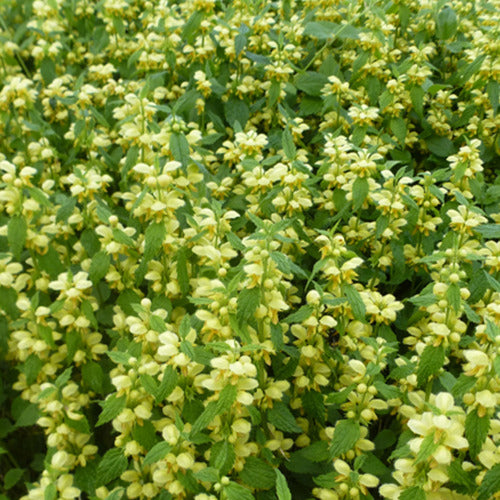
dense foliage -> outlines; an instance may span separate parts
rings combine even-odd
[[[191,499],[202,500],[373,499],[500,499],[500,202],[499,159],[500,1],[200,0],[0,0],[0,499]]]

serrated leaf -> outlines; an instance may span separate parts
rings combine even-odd
[[[272,466],[263,461],[263,460],[253,456],[250,456],[245,459],[245,464],[243,469],[239,475],[242,481],[249,486],[259,489],[271,489],[275,484],[276,479],[275,472]]]
[[[355,319],[361,321],[365,321],[366,308],[361,296],[356,288],[352,285],[348,284],[348,285],[343,286],[343,290],[346,297],[350,305]]]
[[[461,301],[460,288],[457,283],[453,283],[449,285],[446,295],[448,301],[451,306],[457,313],[460,311]]]
[[[164,401],[173,391],[177,385],[178,379],[178,374],[172,366],[167,366],[164,371],[162,380],[158,389],[156,400],[157,403]]]
[[[320,73],[309,71],[298,75],[295,81],[295,86],[307,94],[313,96],[321,96],[321,91],[324,86],[328,81],[327,76]]]
[[[112,231],[113,237],[115,241],[119,243],[130,247],[134,247],[135,243],[133,239],[120,229],[115,227]]]
[[[217,401],[217,414],[219,415],[226,412],[230,410],[232,405],[236,399],[237,393],[237,386],[229,384],[225,386],[223,390],[220,392],[219,397]]]
[[[496,224],[490,223],[492,224],[483,224],[475,227],[474,230],[480,233],[484,238],[491,239],[500,239],[500,224]]]
[[[153,464],[161,460],[171,451],[172,447],[166,442],[162,441],[154,445],[151,449],[147,454],[143,462],[143,465],[148,465]]]
[[[120,351],[107,351],[106,353],[111,360],[117,364],[129,365],[128,364],[129,360],[131,356],[129,353]]]
[[[472,458],[475,458],[481,450],[483,444],[487,437],[490,423],[490,418],[487,414],[480,418],[476,409],[467,414],[465,425],[465,435],[469,443],[469,451]]]
[[[425,461],[436,451],[440,444],[439,441],[435,443],[435,433],[433,432],[425,437],[421,443],[420,448],[415,459],[415,465]]]
[[[287,323],[299,323],[311,317],[314,311],[313,306],[309,305],[304,305],[298,310],[291,314],[286,317],[284,321]]]
[[[99,403],[102,408],[102,411],[96,424],[96,428],[97,427],[106,423],[112,420],[117,417],[126,406],[126,397],[125,395],[118,397],[115,393],[110,396],[103,402]]]
[[[198,480],[204,482],[214,483],[218,481],[219,480],[219,476],[218,472],[215,468],[211,467],[207,467],[205,468],[200,470],[194,473],[193,476]]]
[[[436,34],[438,38],[442,40],[446,40],[454,36],[457,30],[458,26],[458,21],[457,16],[454,10],[448,6],[443,7],[438,14],[436,22]]]
[[[487,471],[479,487],[478,492],[478,500],[488,500],[493,498],[495,494],[500,491],[500,464],[495,464],[491,469]]]
[[[96,285],[101,279],[105,277],[109,269],[110,265],[110,256],[104,251],[99,251],[92,257],[91,264],[89,270],[89,277],[91,281]]]
[[[27,235],[27,224],[25,219],[21,216],[15,216],[9,219],[7,230],[7,239],[11,250],[15,258],[19,259],[25,244]]]
[[[407,130],[406,122],[403,118],[397,117],[393,117],[390,122],[390,128],[392,132],[397,139],[401,146],[404,147]]]
[[[93,361],[88,361],[82,368],[82,377],[84,382],[89,386],[91,390],[97,393],[101,393],[103,391],[104,373],[100,365]]]
[[[70,366],[62,373],[57,377],[54,383],[56,387],[60,389],[61,388],[70,380],[72,372],[72,367]]]
[[[436,346],[428,345],[423,351],[419,361],[417,372],[417,380],[419,385],[425,384],[430,377],[437,374],[443,365],[445,357],[445,352],[443,346]]]
[[[210,460],[210,466],[216,468],[219,472],[220,475],[226,475],[233,465],[236,457],[234,449],[232,444],[227,441],[219,441],[213,445],[211,449]]]
[[[190,153],[189,144],[184,134],[179,132],[175,132],[171,134],[169,145],[170,150],[174,159],[175,160],[181,163],[183,167],[187,167],[190,161]]]
[[[369,190],[369,186],[367,178],[363,177],[357,177],[354,182],[352,190],[353,208],[354,210],[358,210],[363,204],[368,194]]]
[[[224,488],[224,492],[226,496],[227,500],[255,500],[250,490],[239,484],[234,482],[231,482]]]
[[[288,127],[283,131],[282,140],[282,146],[286,156],[289,160],[293,160],[296,155],[296,146],[295,146],[292,134]]]
[[[278,429],[285,432],[292,433],[302,433],[303,431],[301,427],[297,424],[295,418],[288,407],[284,403],[280,402],[276,402],[271,409],[268,410],[268,421]]]
[[[125,457],[121,448],[112,448],[106,452],[99,464],[97,471],[97,480],[100,485],[106,485],[118,477],[127,469],[128,461],[126,457]]]
[[[224,114],[229,125],[234,128],[236,122],[238,122],[241,127],[244,128],[250,116],[250,110],[247,104],[242,100],[238,98],[232,97],[224,105]]]
[[[271,252],[271,257],[276,264],[279,270],[287,274],[294,274],[303,278],[307,279],[308,276],[306,272],[296,264],[286,255],[280,252]]]
[[[226,235],[227,239],[231,245],[234,249],[239,251],[243,251],[247,248],[245,246],[239,237],[235,234],[229,231]]]
[[[330,455],[332,458],[336,458],[352,449],[360,437],[360,428],[359,423],[349,420],[339,420],[336,425],[330,449]]]
[[[149,260],[156,256],[158,252],[162,247],[163,241],[166,235],[166,229],[164,223],[153,223],[148,226],[145,232],[145,238],[144,259]]]
[[[305,393],[302,397],[302,405],[306,413],[311,417],[323,423],[325,420],[325,408],[324,397],[322,393],[312,390]]]
[[[399,500],[426,500],[426,495],[424,491],[421,487],[417,486],[416,486],[405,489],[401,494],[400,493]]]
[[[253,315],[260,303],[261,296],[260,292],[260,288],[255,287],[250,289],[247,288],[241,291],[238,297],[237,302],[237,318],[240,322],[243,321],[248,321]]]
[[[177,257],[177,265],[176,263],[177,271],[177,278],[181,291],[184,296],[188,294],[190,287],[189,282],[189,278],[187,266],[187,252],[185,247],[178,250]]]
[[[276,469],[276,491],[278,500],[291,500],[292,498],[290,490],[288,486],[287,481],[285,477],[282,472],[278,469]]]
[[[76,201],[77,201],[75,197],[69,197],[61,206],[57,212],[56,217],[56,222],[62,222],[66,223],[68,219],[72,214],[76,205]]]

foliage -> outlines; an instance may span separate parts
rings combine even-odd
[[[500,457],[500,182],[496,173],[500,155],[498,45],[499,1],[189,0],[2,0],[0,12],[0,499],[249,499],[498,498]]]

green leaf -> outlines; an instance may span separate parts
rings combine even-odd
[[[406,5],[401,3],[400,5],[399,3],[399,14],[400,24],[401,30],[403,34],[405,33],[409,24],[409,21],[411,16],[411,12],[410,8]]]
[[[427,435],[423,440],[420,446],[420,448],[415,459],[415,465],[425,461],[436,451],[440,444],[438,440],[436,443],[434,439],[435,435],[435,432],[431,432],[433,433]]]
[[[295,81],[295,86],[307,94],[313,96],[321,96],[321,91],[325,84],[328,83],[328,79],[326,75],[320,74],[322,73],[308,71],[308,72],[298,75]]]
[[[419,385],[425,384],[430,377],[437,374],[444,364],[445,356],[444,347],[441,345],[436,347],[436,346],[429,345],[425,347],[420,358],[417,373],[417,380]]]
[[[430,151],[437,156],[442,157],[447,157],[455,153],[455,148],[451,140],[445,137],[433,136],[424,140],[429,150]]]
[[[357,177],[354,182],[352,190],[353,208],[354,210],[358,210],[363,204],[369,191],[369,184],[367,178],[363,177]]]
[[[404,490],[399,496],[399,500],[426,500],[426,495],[424,491],[421,487],[417,486],[413,486]]]
[[[325,40],[337,38],[342,40],[349,39],[357,39],[359,36],[359,30],[352,25],[346,24],[339,25],[339,24],[327,21],[311,21],[305,25],[303,34],[317,38],[321,40]]]
[[[4,477],[4,486],[5,490],[9,490],[10,489],[14,486],[16,485],[23,475],[25,471],[25,469],[17,468],[12,468],[7,471]]]
[[[37,421],[40,418],[41,414],[37,406],[33,404],[28,404],[23,410],[17,419],[15,423],[15,427],[28,427],[34,425]]]
[[[282,139],[282,146],[286,156],[289,160],[293,160],[296,155],[296,145],[295,147],[293,136],[288,126],[283,132]]]
[[[75,197],[69,197],[61,206],[57,212],[56,217],[56,222],[67,222],[68,218],[72,215],[77,201]]]
[[[476,409],[467,414],[465,425],[465,435],[469,443],[469,451],[472,458],[476,458],[477,454],[481,451],[482,446],[486,439],[488,433],[490,422],[490,418],[487,414],[480,418]]]
[[[465,471],[462,467],[462,462],[460,459],[456,459],[450,464],[448,468],[447,473],[450,479],[450,482],[459,485],[466,487],[468,493],[472,493],[476,491],[477,487],[474,478],[474,471]]]
[[[91,390],[97,393],[102,393],[103,389],[104,377],[104,373],[102,368],[98,362],[92,361],[88,361],[82,368],[82,377],[84,382],[89,386]]]
[[[309,318],[313,315],[314,310],[313,306],[309,305],[303,305],[300,309],[287,316],[284,320],[285,322],[290,324],[293,323],[300,323],[305,320]]]
[[[227,500],[255,500],[250,490],[239,484],[234,482],[230,482],[226,487],[225,485],[224,491],[226,495]]]
[[[211,448],[210,459],[209,466],[216,468],[221,476],[226,475],[233,466],[236,457],[234,449],[232,444],[225,440],[215,443]]]
[[[360,321],[364,321],[365,319],[366,310],[365,305],[357,289],[351,284],[343,285],[343,290],[346,297],[351,307],[351,309],[355,318]]]
[[[232,232],[228,232],[226,235],[227,239],[231,245],[234,249],[240,251],[244,251],[246,248],[242,241],[241,240],[237,235]]]
[[[393,117],[390,122],[390,128],[392,132],[399,142],[402,147],[406,146],[405,145],[405,140],[407,132],[406,122],[403,118],[397,117]]]
[[[284,403],[280,402],[276,402],[272,408],[268,410],[268,421],[278,429],[285,432],[292,433],[302,433],[303,431],[301,427],[297,424],[295,418],[288,407]]]
[[[115,393],[110,396],[104,401],[99,403],[102,408],[102,411],[95,426],[97,427],[106,423],[112,420],[117,417],[126,406],[126,397],[125,395],[118,397]]]
[[[119,243],[130,247],[134,247],[135,243],[133,239],[120,229],[115,227],[112,231],[113,237],[115,241]]]
[[[500,224],[483,224],[474,228],[474,230],[480,233],[484,238],[491,239],[500,239]]]
[[[254,488],[261,489],[269,489],[274,487],[276,480],[275,472],[272,466],[263,461],[263,460],[253,456],[250,456],[245,459],[245,465],[239,475],[242,481],[246,484]]]
[[[281,86],[279,81],[273,80],[271,84],[271,86],[268,92],[269,102],[269,108],[273,108],[277,102],[281,92]]]
[[[40,72],[42,76],[45,85],[49,85],[56,77],[56,68],[55,64],[53,60],[47,57],[45,57],[40,64]]]
[[[110,265],[110,257],[105,251],[101,250],[95,254],[92,258],[91,263],[89,270],[89,276],[90,280],[96,285],[101,279],[105,277],[109,269]]]
[[[230,410],[232,405],[236,399],[237,395],[237,386],[229,384],[224,387],[224,388],[219,395],[219,399],[217,401],[217,414],[219,415],[226,412]]]
[[[292,500],[292,496],[285,477],[279,469],[275,469],[276,475],[276,491],[278,500]]]
[[[106,452],[99,464],[97,471],[97,481],[99,485],[106,485],[121,475],[127,468],[128,464],[128,460],[123,454],[123,450],[120,448],[112,448]]]
[[[224,105],[224,112],[227,122],[233,129],[237,121],[241,127],[244,128],[250,116],[250,111],[247,104],[244,101],[234,97],[231,97]]]
[[[494,369],[498,377],[499,375],[500,377],[500,355],[497,355],[493,363]]]
[[[21,216],[15,216],[9,219],[7,231],[7,237],[10,248],[15,258],[19,259],[25,244],[27,235],[27,224],[25,219]]]
[[[217,401],[210,401],[203,411],[198,417],[194,423],[189,436],[193,436],[205,429],[214,419],[218,415]]]
[[[54,383],[57,388],[61,389],[70,380],[72,372],[72,366],[70,366],[62,373],[57,377]]]
[[[169,145],[172,155],[175,160],[181,163],[183,167],[187,167],[190,161],[190,153],[189,144],[184,134],[179,132],[175,132],[171,134]]]
[[[56,484],[52,482],[45,488],[44,495],[44,500],[56,500],[57,498],[57,493],[58,493]]]
[[[193,476],[198,480],[204,482],[214,483],[218,481],[219,480],[219,476],[218,472],[215,468],[211,467],[207,467],[205,468],[200,470],[194,473]]]
[[[457,283],[453,283],[449,285],[446,295],[448,301],[451,306],[457,313],[460,311],[461,301],[460,288]]]
[[[491,469],[487,471],[479,487],[478,492],[478,500],[487,500],[492,499],[494,495],[500,491],[500,464],[495,464]]]
[[[120,500],[122,499],[125,492],[125,488],[121,487],[122,488],[117,488],[112,491],[106,498],[105,500]]]
[[[166,235],[166,229],[164,223],[153,223],[148,226],[145,232],[145,241],[144,258],[147,260],[154,258],[158,252],[162,247],[162,244]]]
[[[158,389],[156,400],[157,403],[164,401],[173,391],[177,385],[178,379],[178,374],[172,366],[167,366],[164,371],[162,380]]]
[[[121,351],[106,351],[106,353],[111,360],[115,363],[117,364],[128,365],[130,357],[131,357],[130,353]]]
[[[438,14],[436,22],[436,34],[438,38],[442,40],[446,40],[454,36],[457,31],[458,25],[458,21],[457,16],[454,10],[448,6],[443,7]]]
[[[280,252],[274,251],[276,252],[271,252],[271,257],[276,264],[279,270],[286,274],[294,274],[302,278],[307,279],[308,275],[304,270],[292,261],[290,257]]]
[[[185,314],[179,326],[179,336],[184,340],[189,333],[191,329],[191,320],[189,314]]]
[[[336,423],[333,437],[330,449],[330,455],[332,458],[336,458],[352,449],[360,437],[360,427],[359,423],[349,420],[341,420]]]
[[[261,298],[260,293],[260,288],[256,287],[250,289],[246,288],[240,292],[237,301],[237,319],[240,321],[248,321],[253,315],[260,303]]]
[[[177,279],[183,296],[187,295],[189,291],[190,287],[189,282],[189,278],[187,266],[187,251],[185,247],[181,247],[177,253]]]
[[[487,89],[487,91],[492,109],[494,109],[493,110],[495,117],[499,106],[499,96],[500,90],[499,88],[500,86],[498,82],[492,79],[488,82]]]
[[[145,457],[143,465],[148,465],[153,464],[161,460],[171,451],[172,447],[167,442],[163,441],[154,445]]]
[[[306,413],[311,417],[321,422],[325,422],[325,410],[324,397],[322,393],[312,390],[305,393],[302,397],[302,405]]]

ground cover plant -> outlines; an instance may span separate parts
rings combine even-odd
[[[500,499],[500,230],[499,1],[188,0],[0,0],[0,499],[189,499],[204,500],[373,499]]]

